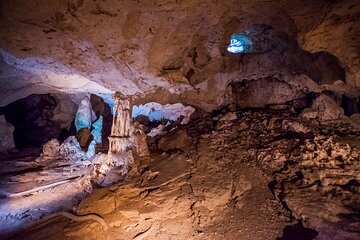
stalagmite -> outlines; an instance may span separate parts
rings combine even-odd
[[[127,97],[117,92],[114,96],[115,103],[114,110],[113,124],[111,130],[111,134],[109,137],[109,150],[107,155],[99,155],[93,162],[99,166],[95,171],[95,175],[94,177],[99,184],[103,186],[107,186],[119,181],[123,175],[127,173],[129,165],[133,162],[133,157],[132,150],[135,144],[134,137],[134,128],[132,124],[131,112],[132,104],[132,97]]]
[[[128,98],[118,93],[116,93],[114,97],[115,99],[114,114],[113,123],[111,131],[111,134],[109,138],[109,153],[117,153],[125,151],[126,143],[126,139],[130,137],[131,125],[132,121],[131,116],[131,109],[132,101],[131,97]]]

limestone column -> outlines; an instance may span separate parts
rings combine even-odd
[[[115,101],[113,122],[112,125],[111,134],[109,138],[109,153],[117,153],[125,151],[127,146],[126,141],[130,137],[130,133],[132,122],[131,114],[132,106],[132,97],[127,97],[117,92],[114,96]]]

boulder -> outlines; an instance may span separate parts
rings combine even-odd
[[[316,118],[323,121],[339,119],[344,117],[344,111],[335,101],[335,100],[328,96],[324,94],[320,94],[315,100],[311,106],[311,108],[305,109],[301,114],[301,116],[308,119],[312,119]]]
[[[89,145],[94,138],[91,133],[91,130],[88,128],[81,128],[76,134],[76,138],[80,145],[81,149],[87,151]]]
[[[229,112],[227,113],[218,120],[224,122],[232,121],[237,119],[237,117],[236,113],[233,112]]]

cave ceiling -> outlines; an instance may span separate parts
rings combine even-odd
[[[360,66],[358,37],[359,29],[359,4],[355,1],[333,1],[323,0],[315,1],[281,0],[203,1],[185,0],[117,1],[59,0],[39,1],[2,0],[0,4],[0,67],[1,95],[0,106],[4,106],[18,99],[23,98],[31,94],[54,93],[60,92],[70,94],[77,100],[85,93],[101,94],[105,99],[117,91],[125,95],[140,94],[145,99],[166,103],[171,102],[181,102],[212,110],[227,102],[223,96],[227,86],[231,82],[246,79],[250,80],[273,76],[278,73],[277,78],[290,79],[289,72],[294,72],[295,61],[305,64],[299,50],[312,54],[319,52],[327,52],[339,60],[339,64],[345,73],[343,80],[350,86],[360,86],[359,71]],[[269,51],[245,56],[226,52],[232,34],[244,31],[257,24],[269,26],[271,30],[264,38],[273,39]],[[305,75],[312,80],[317,81],[315,74],[305,74],[312,71],[305,67],[305,71],[298,71],[298,75]],[[320,58],[317,55],[305,60],[311,64]]]

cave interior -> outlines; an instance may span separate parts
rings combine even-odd
[[[0,239],[33,240],[47,239],[164,240],[200,239],[283,240],[360,240],[360,5],[358,0],[226,0],[222,1],[176,0],[127,1],[123,0],[0,0]]]

